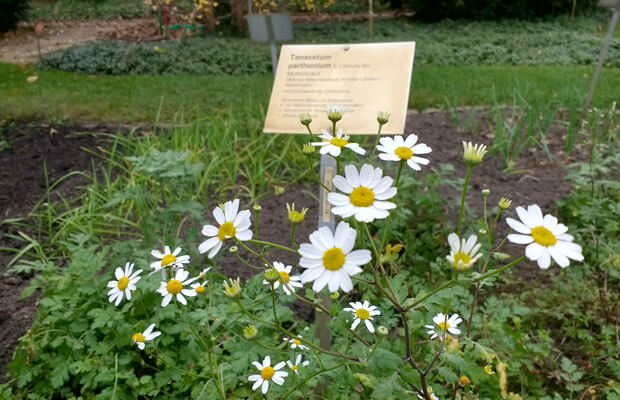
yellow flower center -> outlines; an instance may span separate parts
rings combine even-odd
[[[293,365],[291,368],[291,370],[296,371],[298,370],[298,366],[297,365]]]
[[[460,268],[463,269],[468,267],[471,261],[471,257],[467,254],[462,252],[459,252],[454,255],[454,268],[458,269]],[[461,266],[459,267],[459,262],[462,262]]]
[[[163,267],[165,267],[173,263],[177,260],[175,256],[171,254],[167,254],[162,258],[161,265]]]
[[[195,292],[199,294],[203,294],[205,291],[205,287],[203,286],[198,286],[197,288],[196,286]]]
[[[297,339],[295,339],[294,338],[293,343],[298,346],[301,345],[301,341]]]
[[[333,271],[337,271],[344,265],[345,261],[345,256],[340,248],[335,247],[328,250],[324,253],[323,260],[323,264],[327,270]]]
[[[118,280],[117,285],[118,289],[122,291],[126,289],[128,287],[129,283],[129,278],[127,277],[123,277]]]
[[[355,313],[355,314],[358,318],[362,320],[366,320],[370,318],[370,315],[368,310],[364,309],[358,309]]]
[[[340,138],[334,138],[330,140],[330,144],[341,148],[348,144],[348,140]]]
[[[290,275],[286,272],[284,271],[279,271],[280,276],[280,280],[285,283],[289,283],[290,279]]]
[[[395,155],[396,155],[402,160],[408,160],[414,155],[413,151],[410,148],[406,147],[399,147],[395,149]]]
[[[231,238],[235,236],[236,232],[236,229],[232,222],[225,222],[225,223],[221,225],[218,231],[217,235],[220,241],[224,241]]]
[[[275,371],[272,367],[268,366],[264,368],[263,368],[261,372],[261,377],[265,380],[269,380],[274,376],[275,372]]]
[[[535,242],[543,246],[552,246],[556,244],[557,240],[554,234],[546,228],[542,226],[538,226],[533,228],[531,234]]]
[[[175,295],[181,292],[183,288],[182,282],[173,279],[167,283],[166,288],[169,293]]]
[[[361,186],[354,189],[350,195],[350,200],[353,205],[357,207],[367,207],[373,204],[375,199],[374,193],[368,187]]]
[[[132,341],[135,342],[145,342],[146,340],[144,336],[140,333],[137,333],[132,336]]]
[[[446,331],[450,328],[450,326],[448,322],[440,322],[438,325],[441,330],[445,332]]]

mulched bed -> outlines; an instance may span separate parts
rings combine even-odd
[[[0,219],[24,217],[46,192],[42,165],[46,163],[50,183],[71,171],[92,171],[93,159],[82,148],[95,148],[99,143],[91,136],[71,136],[74,132],[95,131],[118,132],[116,128],[108,126],[78,126],[72,125],[27,127],[18,125],[3,127],[3,133],[11,145],[10,149],[0,152],[0,178],[4,189],[0,195]],[[473,171],[468,206],[478,213],[482,207],[481,188],[491,188],[489,203],[493,205],[503,196],[511,197],[514,205],[539,204],[543,210],[553,211],[554,201],[569,194],[570,186],[564,179],[565,172],[560,160],[565,160],[562,151],[565,128],[555,125],[548,134],[548,145],[555,157],[550,161],[540,149],[533,148],[523,152],[515,167],[523,173],[503,175],[503,161],[494,157],[489,157]],[[462,163],[462,140],[490,144],[492,137],[484,111],[478,110],[476,135],[460,132],[443,112],[410,113],[407,120],[406,133],[415,133],[434,150],[429,156],[432,166],[447,163],[454,165],[457,177],[464,177],[465,169]],[[36,311],[38,299],[36,295],[26,299],[20,299],[20,293],[28,285],[28,278],[4,275],[0,279],[0,382],[19,338],[29,329]],[[261,204],[263,210],[260,215],[260,235],[262,239],[284,244],[289,243],[289,229],[284,204],[294,202],[298,208],[305,207],[309,209],[305,223],[297,229],[297,241],[305,241],[316,225],[318,211],[316,201],[317,191],[315,187],[298,185],[287,189],[283,195],[267,197]],[[222,270],[227,275],[246,279],[255,273],[240,264],[228,255],[222,262]],[[63,183],[52,197],[61,195],[65,198],[78,197],[82,192],[81,186],[88,181],[83,178],[76,178]],[[542,279],[537,267],[527,264],[520,267],[518,274],[524,280]],[[446,187],[442,193],[455,203],[448,210],[448,217],[454,221],[458,192]],[[296,264],[295,255],[274,251],[269,257],[290,264]],[[4,225],[0,225],[0,247],[11,247],[17,245],[7,239]],[[297,314],[302,318],[311,319],[313,311],[310,307],[294,306]],[[9,252],[0,252],[0,263],[5,266],[12,256]]]

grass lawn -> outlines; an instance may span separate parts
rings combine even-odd
[[[57,122],[66,120],[100,122],[153,122],[161,106],[160,119],[171,122],[179,112],[191,115],[196,111],[202,115],[220,109],[258,107],[266,108],[273,79],[271,75],[225,76],[201,75],[135,76],[94,76],[52,71],[39,71],[30,67],[24,68],[7,64],[0,64],[0,119],[38,119]],[[513,104],[515,94],[520,96],[533,105],[553,103],[565,107],[578,105],[583,101],[589,85],[593,67],[471,67],[453,67],[419,66],[414,68],[410,107],[420,109],[431,107],[443,107],[447,104],[474,105]],[[619,98],[617,89],[620,85],[620,68],[604,69],[593,100],[593,106],[606,107]],[[38,81],[27,83],[27,77],[37,75]]]

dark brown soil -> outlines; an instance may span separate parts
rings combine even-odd
[[[89,154],[81,150],[81,147],[92,148],[98,144],[91,136],[72,137],[70,133],[102,130],[114,133],[118,129],[107,127],[54,126],[56,132],[51,135],[49,126],[32,128],[16,127],[4,128],[3,133],[11,145],[11,149],[0,152],[0,176],[4,190],[0,196],[0,214],[2,219],[25,216],[46,192],[42,166],[46,162],[50,183],[70,171],[91,171],[93,162]],[[564,170],[559,160],[565,159],[562,153],[564,128],[558,126],[551,129],[548,145],[555,159],[550,161],[539,148],[533,148],[520,155],[515,170],[521,173],[503,174],[503,161],[491,156],[475,169],[468,198],[468,207],[478,214],[482,208],[481,188],[491,188],[489,204],[495,205],[501,196],[511,197],[514,206],[537,204],[544,210],[552,211],[555,200],[564,197],[571,187],[564,180]],[[449,162],[455,167],[455,177],[465,178],[465,169],[462,162],[462,140],[490,144],[493,139],[483,112],[475,119],[478,123],[475,136],[460,131],[443,112],[412,113],[407,118],[406,133],[415,133],[432,148],[430,167]],[[317,214],[316,188],[312,186],[296,186],[288,188],[281,196],[271,196],[260,202],[262,208],[259,225],[261,239],[289,245],[289,231],[285,203],[295,203],[297,208],[308,207],[306,221],[297,230],[297,241],[306,241],[309,234],[316,228]],[[18,296],[28,283],[27,277],[3,276],[0,281],[0,377],[4,372],[18,339],[29,327],[36,311],[37,296],[22,300]],[[226,256],[222,262],[223,272],[228,276],[246,279],[256,273],[238,262],[232,257]],[[52,197],[78,197],[82,192],[80,186],[88,181],[82,178],[63,183]],[[523,281],[543,279],[535,265],[522,265],[517,271]],[[452,206],[447,210],[449,219],[455,220],[459,193],[446,187],[443,192]],[[293,265],[297,262],[295,255],[270,249],[269,258]],[[310,307],[294,306],[295,312],[304,319],[311,319],[313,312]],[[5,266],[11,257],[10,253],[0,252],[0,262]],[[11,247],[19,245],[7,240],[5,236],[0,241],[0,247]],[[6,235],[4,225],[0,225],[0,234]]]

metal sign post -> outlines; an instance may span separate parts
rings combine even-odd
[[[276,75],[278,61],[277,42],[284,42],[293,40],[292,25],[290,15],[283,13],[278,13],[274,14],[248,14],[247,19],[251,40],[258,43],[269,43],[270,47],[273,74]]]

